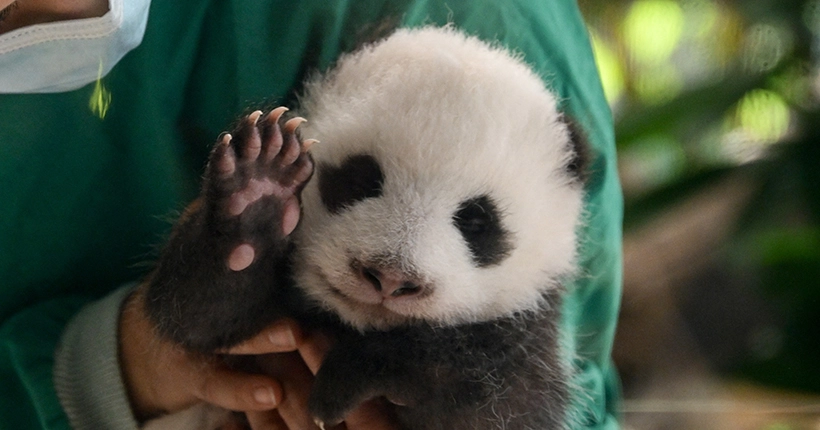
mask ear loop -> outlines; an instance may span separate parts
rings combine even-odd
[[[102,59],[100,59],[97,79],[95,83],[94,89],[89,100],[89,108],[93,114],[101,119],[104,119],[110,106],[112,97],[110,92],[104,85],[102,81],[103,65]]]

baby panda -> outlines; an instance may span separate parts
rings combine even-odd
[[[567,429],[571,361],[562,353],[559,329],[562,286],[576,271],[576,234],[582,214],[584,150],[540,78],[516,56],[448,27],[398,30],[388,38],[342,58],[331,72],[308,83],[300,102],[299,117],[284,119],[283,108],[247,115],[230,134],[223,134],[210,156],[201,196],[182,215],[148,282],[147,310],[160,333],[194,351],[209,354],[246,340],[281,316],[294,317],[306,328],[330,332],[336,341],[316,376],[308,407],[318,422],[335,424],[362,401],[380,396],[392,403],[401,426],[407,429]]]

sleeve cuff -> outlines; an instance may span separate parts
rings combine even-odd
[[[118,326],[121,305],[137,285],[131,284],[119,289],[106,297],[83,308],[69,323],[63,334],[55,354],[54,383],[60,402],[73,428],[80,430],[87,429],[137,430],[139,427],[132,413],[127,394],[121,375],[118,356]]]

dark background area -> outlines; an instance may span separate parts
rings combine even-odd
[[[579,0],[593,39],[604,87],[615,118],[620,171],[625,196],[624,297],[614,355],[624,386],[623,422],[628,429],[753,429],[776,430],[820,429],[820,0]]]

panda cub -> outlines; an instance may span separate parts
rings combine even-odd
[[[582,212],[584,152],[541,79],[518,58],[448,27],[397,31],[388,38],[342,58],[332,72],[307,84],[298,117],[284,118],[284,108],[250,114],[229,134],[223,134],[210,156],[201,197],[182,215],[148,283],[147,310],[161,334],[196,352],[211,353],[246,340],[281,316],[295,317],[305,328],[328,331],[337,341],[317,374],[308,407],[318,422],[334,424],[367,398],[383,397],[392,402],[403,429],[562,429],[567,427],[569,360],[562,355],[558,331],[563,283],[576,272],[576,235]]]

